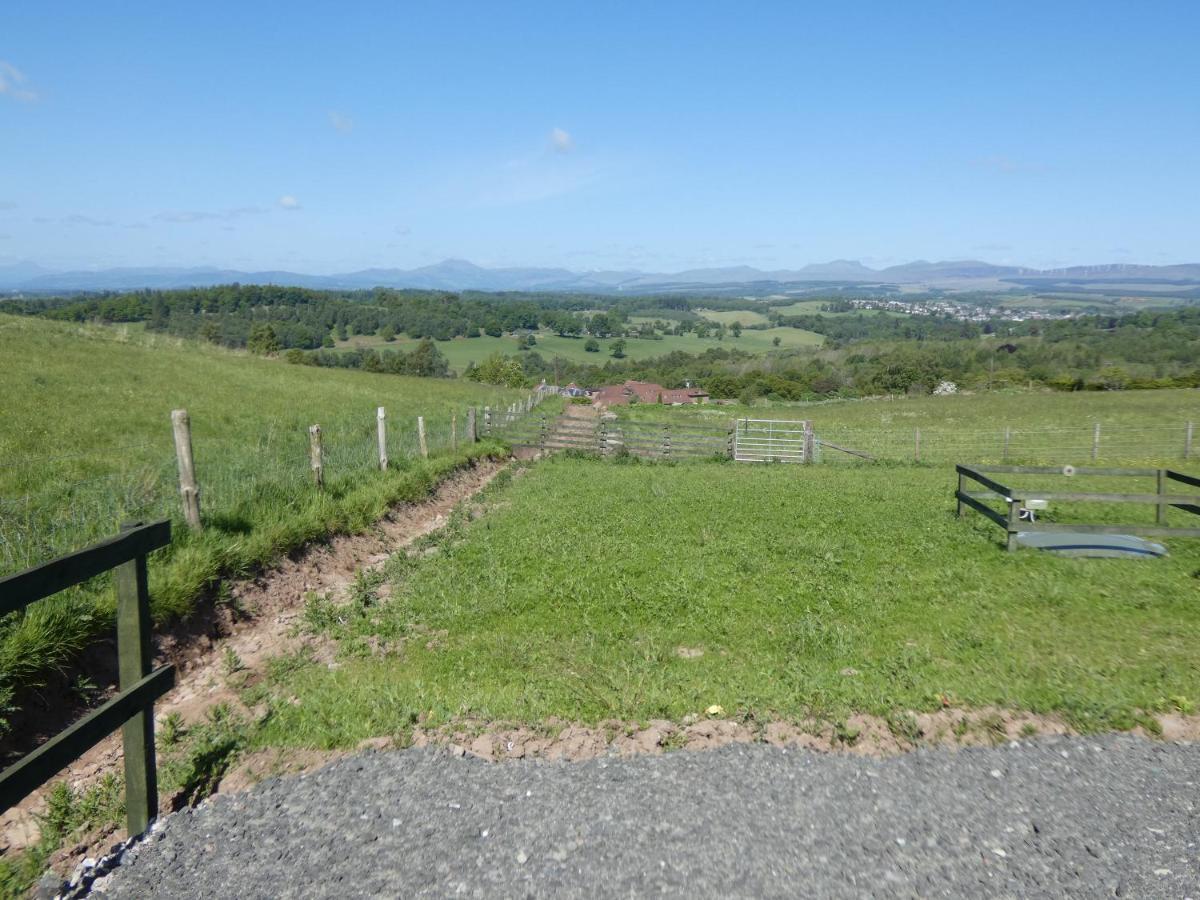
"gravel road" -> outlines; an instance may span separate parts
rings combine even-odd
[[[100,887],[112,898],[233,898],[459,896],[671,896],[956,897],[973,896],[1200,897],[1200,745],[1157,743],[1123,735],[1094,738],[1047,738],[989,749],[921,751],[885,760],[781,750],[761,745],[577,763],[525,762],[488,763],[435,750],[365,753],[304,777],[265,782],[248,793],[221,797],[170,817],[158,834],[131,851]]]

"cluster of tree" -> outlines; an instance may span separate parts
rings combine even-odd
[[[360,369],[370,372],[406,375],[424,377],[454,377],[447,360],[438,350],[432,340],[425,338],[411,351],[360,349],[340,352],[326,350],[306,351],[296,348],[288,349],[283,357],[291,364]]]
[[[676,352],[644,360],[580,364],[561,359],[548,360],[535,351],[507,357],[507,384],[519,363],[528,385],[543,379],[597,386],[632,379],[655,381],[671,388],[700,383],[713,397],[750,399],[763,396],[787,400],[929,392],[945,380],[969,390],[1035,384],[1063,391],[1200,387],[1200,307],[1177,311],[1014,325],[1011,334],[935,340],[906,339],[854,344],[846,347],[779,351],[766,357],[755,357],[732,346],[714,347],[698,355]]]

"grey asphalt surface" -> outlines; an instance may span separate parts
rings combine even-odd
[[[1200,745],[1154,743],[1125,735],[1088,738],[1047,738],[986,749],[917,752],[884,760],[781,750],[762,745],[578,763],[524,762],[488,763],[431,749],[363,754],[304,777],[265,782],[248,793],[221,797],[170,817],[160,832],[131,851],[103,885],[107,897],[233,898],[467,896],[973,897],[980,896],[1200,897]]]

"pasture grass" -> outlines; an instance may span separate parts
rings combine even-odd
[[[753,325],[766,325],[770,322],[767,317],[760,312],[745,310],[702,310],[697,311],[703,318],[729,326],[739,322],[744,328]]]
[[[0,351],[5,361],[5,389],[0,396],[0,575],[21,570],[114,533],[122,521],[172,517],[176,542],[153,558],[150,578],[157,621],[188,614],[195,599],[220,573],[247,570],[311,539],[368,526],[392,503],[424,496],[435,482],[476,455],[500,452],[491,444],[453,453],[448,450],[450,417],[455,410],[461,435],[467,405],[504,404],[518,393],[460,381],[410,378],[304,367],[126,330],[0,316]],[[35,684],[39,674],[66,661],[112,621],[111,579],[102,577],[79,589],[62,593],[0,623],[0,696],[16,685]],[[170,411],[176,407],[190,410],[205,532],[193,536],[180,521]],[[315,490],[308,465],[308,424],[324,427],[326,489]],[[390,470],[379,472],[375,444],[375,409],[382,404],[390,413]],[[415,416],[426,415],[433,457],[426,464],[415,461]]]
[[[772,305],[772,311],[786,316],[813,315],[820,315],[828,317],[841,317],[855,315],[894,315],[898,316],[904,314],[878,309],[858,309],[842,312],[823,311],[821,307],[829,304],[829,300],[814,299],[793,302],[783,305]]]
[[[254,741],[280,745],[351,746],[363,738],[463,719],[535,724],[554,717],[575,721],[679,719],[717,704],[738,717],[839,720],[856,711],[881,715],[935,709],[945,703],[1059,713],[1079,729],[1131,728],[1142,712],[1200,700],[1200,661],[1192,637],[1199,624],[1200,540],[1171,540],[1171,557],[1155,561],[1065,559],[1030,551],[1006,553],[1000,530],[977,515],[955,519],[950,471],[933,466],[792,467],[711,463],[630,465],[557,456],[491,492],[489,513],[476,521],[458,518],[429,552],[398,557],[387,567],[394,591],[387,601],[364,600],[333,611],[313,597],[312,626],[337,636],[343,649],[337,669],[303,658],[287,660],[261,690],[270,712]],[[1059,510],[1060,515],[1086,517],[1129,515],[1129,509]]]
[[[660,340],[631,337],[625,339],[625,355],[627,359],[640,360],[664,355],[677,351],[698,355],[712,348],[739,349],[755,355],[762,355],[772,350],[805,347],[819,347],[823,342],[823,336],[812,332],[790,328],[745,330],[739,339],[727,334],[722,341],[715,337],[699,338],[693,333],[663,336]],[[447,341],[439,341],[435,344],[454,370],[461,372],[472,362],[480,363],[493,353],[518,354],[517,337],[507,335],[500,337],[457,338]],[[586,338],[561,337],[546,331],[535,332],[536,343],[533,349],[548,361],[558,357],[576,363],[601,365],[612,359],[609,347],[615,338],[598,339],[601,351],[588,353],[584,348]],[[390,348],[411,351],[419,342],[402,336],[389,343],[376,336],[355,336],[337,345],[342,348],[369,347],[377,349]],[[776,348],[772,342],[775,337],[780,337],[780,347]]]

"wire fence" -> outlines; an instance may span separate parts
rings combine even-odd
[[[0,460],[0,574],[18,571],[112,534],[122,522],[166,517],[181,520],[178,468],[169,426],[165,422],[160,439]],[[1092,424],[1084,427],[916,428],[850,428],[825,425],[814,419],[816,462],[823,464],[863,463],[863,455],[879,461],[936,463],[997,462],[1062,465],[1094,462],[1179,464],[1195,457],[1194,426],[1187,422],[1148,425]],[[287,510],[308,501],[314,488],[308,431],[299,418],[270,420],[253,433],[222,433],[218,423],[197,422],[193,440],[205,521],[227,530],[248,529],[266,504]],[[612,422],[605,436],[609,448],[668,458],[720,454],[728,447],[734,420],[683,421]],[[373,409],[356,411],[322,423],[324,489],[335,493],[348,491],[380,471],[377,424]],[[569,429],[542,434],[542,395],[533,395],[510,406],[476,410],[478,432],[512,442],[572,446],[580,442],[577,419]],[[425,451],[432,456],[467,441],[468,410],[464,406],[424,417]],[[392,468],[403,468],[422,456],[416,415],[386,419],[386,451]]]
[[[169,421],[164,421],[161,439],[22,457],[0,458],[0,575],[20,571],[109,536],[124,522],[169,517],[182,525],[179,472]],[[205,525],[228,531],[247,531],[265,503],[287,511],[309,501],[315,489],[308,426],[297,417],[267,421],[253,433],[223,433],[220,423],[195,421],[192,442]],[[358,410],[321,422],[324,490],[336,496],[381,473],[376,409]],[[424,452],[433,457],[467,442],[468,408],[445,409],[424,417]],[[386,452],[390,469],[404,469],[423,456],[417,415],[398,415],[385,418]]]
[[[819,462],[853,461],[856,457],[835,449],[831,445],[857,450],[880,460],[934,462],[997,462],[1062,464],[1104,460],[1111,462],[1165,460],[1185,460],[1194,457],[1192,424],[1185,422],[1152,426],[1128,426],[1097,423],[1082,427],[1005,428],[974,430],[939,428],[876,429],[823,427],[818,419],[814,422]]]

